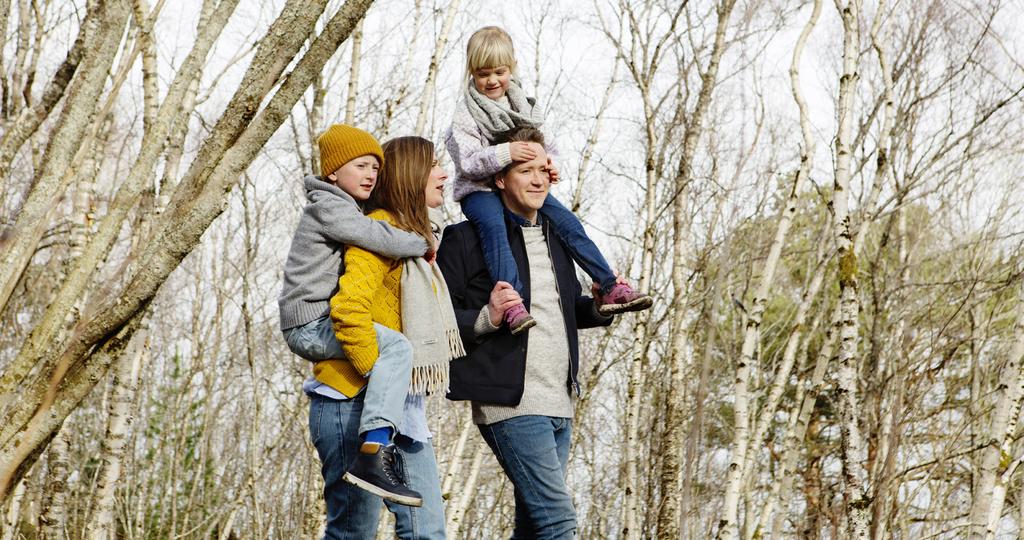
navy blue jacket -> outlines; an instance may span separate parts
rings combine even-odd
[[[477,232],[468,221],[446,227],[437,255],[437,261],[447,283],[459,328],[467,353],[465,357],[452,361],[450,365],[450,390],[447,397],[452,400],[469,400],[497,405],[516,406],[523,395],[529,331],[514,337],[504,325],[496,331],[476,339],[474,325],[482,308],[488,303],[493,285],[485,264]],[[562,242],[546,223],[542,222],[557,285],[561,309],[564,319],[569,352],[569,379],[565,382],[578,393],[578,329],[609,325],[613,318],[597,315],[592,297],[583,295],[574,264]],[[530,303],[530,275],[522,229],[505,216],[509,242],[524,288],[524,302],[528,310]]]

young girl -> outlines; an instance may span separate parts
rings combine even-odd
[[[289,347],[295,354],[314,362],[313,377],[303,385],[306,393],[338,400],[348,400],[358,397],[362,405],[358,434],[378,450],[377,455],[390,446],[401,419],[411,371],[412,351],[408,340],[400,333],[381,325],[371,327],[370,339],[357,355],[347,353],[336,338],[329,312],[329,300],[339,285],[339,275],[345,272],[342,256],[347,246],[364,248],[391,257],[417,257],[431,250],[432,246],[423,236],[397,229],[363,215],[359,205],[368,199],[377,185],[377,177],[384,158],[382,147],[369,133],[347,125],[333,125],[318,138],[322,177],[310,176],[304,179],[308,202],[300,218],[284,269],[284,285],[279,301],[281,327]],[[365,463],[349,472],[351,480],[376,495],[403,504],[420,505],[420,494],[388,480],[396,476],[388,460]],[[337,313],[334,319],[345,318],[345,313]]]
[[[345,273],[341,276],[339,289],[330,302],[336,333],[348,358],[359,358],[371,352],[376,327],[382,325],[406,335],[414,348],[412,381],[394,389],[407,393],[402,431],[391,448],[380,458],[403,463],[406,483],[422,495],[423,504],[420,508],[387,504],[396,517],[396,534],[401,538],[444,539],[445,520],[435,459],[426,422],[424,402],[425,393],[440,394],[448,387],[448,361],[464,354],[446,284],[435,264],[422,258],[400,260],[352,245],[345,253]],[[433,242],[433,233],[427,210],[442,205],[446,174],[437,164],[432,143],[419,137],[401,137],[384,143],[384,163],[380,175],[381,185],[370,195],[368,216],[415,233]],[[376,527],[379,504],[366,504],[364,493],[338,481],[338,472],[346,468],[345,457],[355,455],[355,467],[378,459],[375,449],[359,444],[342,411],[339,418],[321,417],[311,421],[312,437],[322,460],[328,501],[328,538],[371,538]],[[343,425],[341,436],[321,437],[321,430],[330,430]]]
[[[462,100],[458,103],[452,124],[446,134],[446,144],[455,167],[454,198],[461,203],[463,212],[478,232],[491,279],[507,282],[522,296],[523,286],[510,250],[499,197],[491,190],[489,182],[493,176],[514,161],[528,161],[536,157],[527,144],[518,142],[495,144],[503,134],[516,127],[541,127],[541,112],[534,99],[526,97],[520,83],[513,76],[516,64],[511,38],[504,30],[490,25],[477,31],[470,37],[467,47],[467,69],[469,76]],[[652,305],[651,296],[633,290],[627,283],[616,283],[616,276],[577,218],[550,194],[540,212],[567,246],[574,260],[601,287],[596,299],[602,315],[647,309]],[[522,304],[505,311],[504,320],[514,335],[534,326],[535,322]],[[549,175],[553,183],[558,180],[558,169],[549,162]],[[547,144],[548,155],[555,151]]]

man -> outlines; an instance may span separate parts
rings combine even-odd
[[[448,284],[460,331],[469,355],[450,363],[450,400],[471,400],[475,423],[514,486],[516,506],[514,538],[571,538],[576,534],[576,514],[565,481],[571,435],[574,400],[579,396],[577,329],[611,324],[611,318],[599,315],[592,297],[583,296],[573,263],[565,247],[539,214],[550,186],[542,133],[534,128],[521,128],[508,135],[507,142],[527,142],[536,154],[533,160],[512,163],[496,176],[494,184],[505,207],[509,243],[525,288],[523,298],[505,281],[492,287],[479,240],[469,221],[447,227],[438,252],[438,262]],[[523,302],[538,324],[527,332],[513,336],[502,322],[505,310]]]

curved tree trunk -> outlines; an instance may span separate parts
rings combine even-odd
[[[102,3],[97,43],[89,48],[76,73],[75,84],[69,89],[62,112],[49,137],[49,143],[42,159],[42,169],[38,171],[32,188],[9,235],[10,241],[0,261],[0,309],[4,308],[32,257],[47,227],[56,202],[66,187],[63,182],[64,174],[80,146],[83,134],[94,119],[92,114],[103,90],[108,71],[115,56],[127,21],[129,12],[125,0],[111,0]],[[10,387],[2,386],[0,392],[10,392]]]
[[[170,203],[139,258],[139,267],[148,271],[136,273],[117,297],[98,304],[92,317],[78,323],[66,338],[41,359],[56,366],[49,378],[27,386],[8,417],[22,420],[8,423],[0,432],[0,496],[6,497],[10,487],[34,460],[55,428],[105,372],[112,354],[119,354],[137,326],[142,313],[165,280],[197,243],[212,221],[222,212],[230,188],[281,123],[339,45],[346,39],[373,0],[349,0],[329,22],[290,74],[282,79],[279,88],[264,109],[257,114],[259,105],[278,81],[281,73],[301,46],[326,3],[293,1],[288,3],[260,46],[234,98],[208,137]]]

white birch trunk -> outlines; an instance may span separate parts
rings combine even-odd
[[[760,328],[775,272],[795,213],[801,188],[810,171],[814,148],[806,105],[799,83],[799,64],[806,41],[820,13],[820,0],[814,4],[810,19],[801,32],[794,49],[790,67],[790,74],[792,91],[800,112],[800,120],[804,141],[801,156],[801,163],[788,196],[786,204],[779,217],[777,229],[761,272],[761,277],[746,322],[742,347],[736,370],[734,398],[734,438],[727,475],[724,499],[723,517],[719,525],[718,538],[733,540],[738,536],[738,509],[741,490],[754,456],[747,456],[749,445],[757,445],[767,429],[792,368],[799,339],[798,328],[806,317],[807,309],[817,291],[802,303],[791,341],[787,346],[787,354],[781,363],[764,410],[758,415],[759,421],[752,435],[749,430],[749,393],[748,388],[751,366],[756,362],[754,355],[760,345]],[[813,291],[814,282],[808,292]]]
[[[86,537],[90,540],[106,540],[114,538],[115,526],[114,519],[115,493],[120,477],[125,450],[134,416],[133,410],[141,366],[148,363],[150,352],[147,329],[142,329],[133,336],[128,351],[115,361],[115,369],[109,404],[106,433],[103,440],[101,458],[102,467],[93,496],[93,512],[86,529]]]
[[[384,109],[382,124],[380,128],[381,140],[388,140],[394,116],[403,103],[410,89],[409,78],[404,78],[397,91],[386,99]],[[403,60],[399,73],[409,73],[412,67],[413,58],[418,40],[422,18],[422,0],[414,0],[412,29],[413,27],[413,34],[409,42],[406,54]]]
[[[624,485],[623,525],[622,536],[628,540],[639,539],[641,533],[638,520],[640,488],[638,479],[639,431],[640,404],[645,376],[644,368],[649,341],[647,329],[650,319],[650,310],[645,310],[637,315],[632,332],[632,346],[629,354],[630,364],[627,385],[627,403],[623,459],[625,472]],[[639,290],[646,290],[652,276],[655,244],[655,230],[657,219],[655,200],[657,176],[653,166],[656,140],[653,114],[649,99],[645,94],[644,101],[647,135],[645,215],[640,277],[637,286]]]
[[[689,292],[687,277],[693,255],[690,238],[689,191],[693,174],[693,160],[704,129],[703,122],[711,103],[717,80],[719,64],[726,47],[725,37],[735,0],[724,0],[716,6],[717,23],[712,48],[706,69],[701,74],[701,86],[694,109],[688,116],[687,127],[675,182],[675,197],[673,203],[673,264],[672,268],[673,306],[670,375],[670,393],[667,397],[666,428],[663,438],[663,459],[660,483],[662,498],[658,514],[658,533],[661,537],[678,538],[680,534],[681,486],[681,467],[684,453],[686,420],[690,412],[685,401],[685,369],[691,360],[688,329],[692,317],[688,306]]]
[[[350,65],[349,78],[347,90],[344,123],[350,125],[354,125],[358,90],[358,86],[361,58],[361,50],[363,31],[363,21],[360,21],[353,32],[352,39],[352,49],[350,59]],[[314,103],[314,112],[317,106]]]
[[[444,52],[452,25],[457,14],[459,6],[461,0],[451,0],[446,13],[440,32],[437,37],[428,69],[427,76],[422,95],[414,133],[420,136],[425,136],[427,118],[431,110],[436,92],[436,80],[441,58]]]
[[[583,197],[583,190],[589,167],[605,115],[614,89],[617,83],[619,69],[621,62],[621,58],[616,56],[611,77],[607,86],[597,113],[594,124],[582,153],[579,167],[577,171],[577,181],[569,207],[574,214],[579,212]]]
[[[2,540],[16,540],[20,526],[22,505],[26,495],[26,482],[23,480],[18,483],[10,498],[10,504],[8,510],[5,514]]]
[[[441,489],[442,497],[446,500],[451,500],[451,491],[460,472],[463,460],[463,453],[471,431],[475,431],[475,426],[472,421],[471,417],[467,417],[461,430],[451,455],[449,463],[444,475]]]
[[[857,254],[853,248],[853,236],[849,213],[849,202],[854,114],[859,48],[859,0],[849,0],[845,5],[836,0],[836,6],[842,17],[844,33],[843,66],[839,87],[838,114],[833,202],[835,233],[839,265],[839,299],[837,389],[843,472],[843,495],[847,527],[844,536],[858,540],[867,540],[869,530],[870,498],[868,494],[866,465],[867,449],[859,425],[861,413],[857,375],[858,369],[858,317],[859,311]]]
[[[1002,503],[994,497],[997,484],[1009,469],[1014,460],[1011,453],[1024,393],[1024,280],[1018,286],[1018,305],[1013,334],[1016,338],[1006,363],[998,378],[999,383],[995,393],[997,397],[987,433],[981,460],[979,481],[975,491],[970,514],[969,533],[971,539],[984,538],[993,532],[990,527],[994,513],[997,521],[1002,512]]]
[[[48,449],[48,477],[44,492],[47,502],[45,509],[40,518],[40,530],[42,538],[64,538],[67,519],[67,483],[69,475],[69,445],[66,434],[62,429],[55,436]]]
[[[457,501],[449,510],[446,525],[446,530],[452,533],[454,537],[459,537],[463,532],[464,518],[471,500],[475,493],[483,458],[488,447],[478,439],[474,449],[473,456],[468,475],[460,489],[460,495]]]

